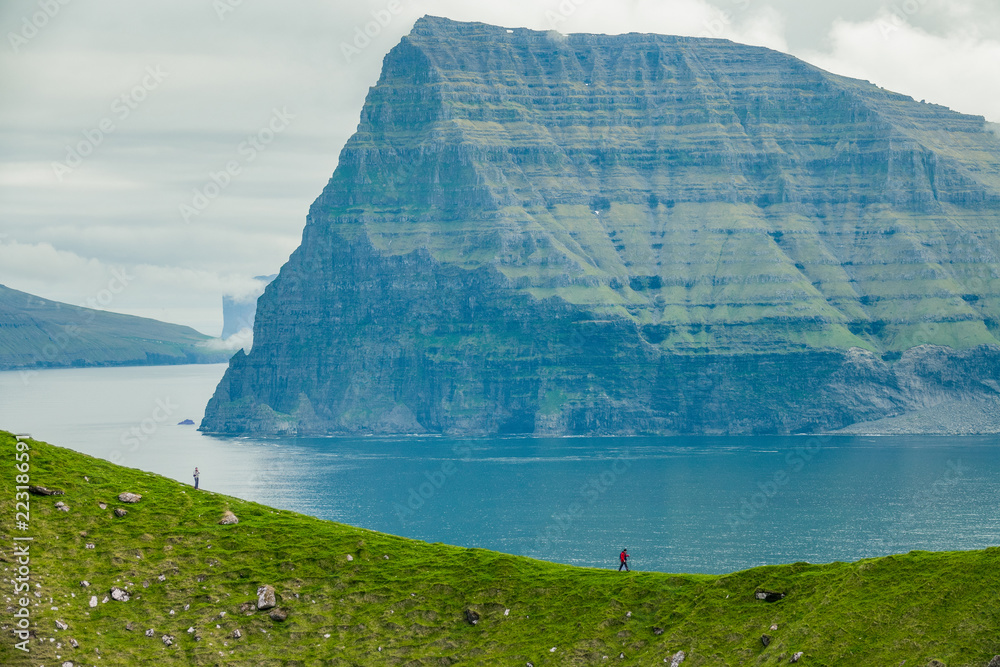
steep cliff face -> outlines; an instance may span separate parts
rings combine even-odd
[[[207,409],[203,429],[231,433],[560,433],[783,432],[838,428],[952,397],[997,394],[1000,221],[1000,140],[981,117],[966,116],[823,71],[784,54],[725,41],[649,35],[563,35],[424,17],[389,55],[330,182],[310,210],[301,245],[259,301],[251,354],[237,354]]]

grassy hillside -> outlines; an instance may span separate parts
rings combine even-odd
[[[493,664],[518,665],[661,664],[679,651],[687,653],[683,666],[785,664],[800,650],[802,665],[926,665],[936,658],[949,667],[985,665],[1000,648],[1000,585],[995,574],[1000,563],[1000,550],[942,553],[919,552],[852,563],[776,565],[720,576],[608,571],[570,567],[487,551],[419,542],[324,521],[185,486],[157,475],[122,467],[41,442],[29,441],[30,483],[65,490],[62,496],[30,496],[30,530],[15,531],[15,438],[0,431],[2,470],[0,564],[9,578],[16,567],[12,537],[31,536],[31,654],[16,651],[10,627],[19,596],[5,583],[0,665],[100,664],[407,665]],[[263,584],[273,585],[287,620],[272,620],[269,611],[240,611]],[[753,598],[758,587],[787,593],[787,598],[770,604]],[[129,590],[131,600],[103,602],[113,585]],[[143,494],[137,505],[117,501],[119,492]],[[228,509],[240,519],[236,526],[216,523]],[[476,626],[466,620],[470,608],[481,616]],[[68,513],[55,509],[58,500],[70,506]],[[115,508],[128,509],[125,517],[115,517]]]
[[[189,327],[150,319],[75,306],[45,299],[0,285],[0,370],[92,366],[150,365],[224,362],[231,356],[229,352],[207,348],[203,345],[212,339]]]

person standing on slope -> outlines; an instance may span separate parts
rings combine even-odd
[[[200,474],[198,469],[197,466],[194,470],[193,476],[194,482],[194,489],[198,489],[199,484],[199,480]]]
[[[630,557],[627,551],[627,547],[621,551],[620,560],[619,572],[624,568],[626,572],[630,571],[628,563],[628,560]]]

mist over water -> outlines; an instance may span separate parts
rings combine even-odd
[[[577,565],[617,568],[617,552],[628,546],[635,569],[683,572],[725,572],[768,563],[846,560],[916,550],[980,549],[1000,543],[1000,523],[994,510],[1000,487],[1000,437],[698,437],[449,439],[444,437],[266,439],[209,437],[177,422],[191,418],[197,425],[225,365],[84,369],[0,373],[0,427],[190,484],[193,467],[200,467],[202,488],[323,518],[423,540],[492,549]]]

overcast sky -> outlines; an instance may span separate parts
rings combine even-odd
[[[191,325],[212,336],[221,333],[221,294],[246,290],[253,275],[275,273],[298,244],[306,212],[336,167],[338,153],[356,126],[367,89],[376,82],[383,57],[422,14],[565,32],[649,32],[726,38],[786,51],[824,68],[1000,123],[1000,4],[995,0],[512,0],[486,3],[451,0],[290,0],[283,2],[259,0],[4,0],[0,6],[0,230],[0,283],[49,298]],[[345,56],[344,48],[374,15],[390,20],[361,52]],[[127,287],[109,300],[106,289],[116,274],[126,277]],[[225,187],[212,187],[211,172]]]

